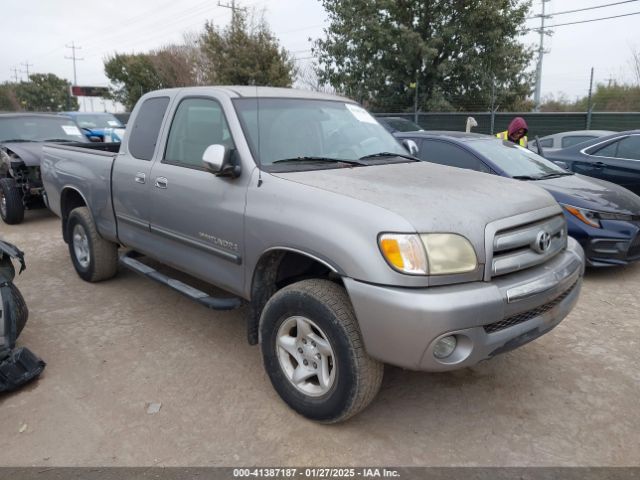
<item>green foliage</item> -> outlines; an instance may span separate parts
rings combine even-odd
[[[105,59],[105,73],[111,83],[111,97],[131,110],[137,101],[143,94],[156,89],[212,84],[291,86],[295,65],[285,49],[281,49],[263,19],[257,22],[248,22],[246,14],[236,13],[227,29],[219,29],[207,22],[203,33],[196,38],[186,38],[183,44],[166,46],[157,50],[141,54],[115,54]]]
[[[207,22],[200,40],[202,52],[206,59],[206,68],[205,75],[209,84],[243,85],[263,85],[287,87],[291,86],[295,72],[295,66],[293,60],[285,49],[280,47],[263,18],[256,21],[248,21],[246,14],[242,11],[234,14],[230,25],[223,29],[216,28],[213,24]]]
[[[627,85],[614,82],[608,85],[602,84],[597,85],[592,96],[592,101],[593,111],[600,112],[636,112],[640,111],[640,86]],[[565,95],[560,95],[557,99],[552,96],[546,98],[541,107],[541,111],[552,112],[584,112],[588,110],[589,100],[587,95],[572,102]]]
[[[525,72],[533,53],[517,40],[531,2],[518,0],[378,0],[321,0],[329,15],[330,24],[326,31],[326,38],[315,41],[314,52],[318,57],[320,79],[347,95],[367,104],[371,109],[392,111],[413,109],[416,79],[418,86],[419,108],[425,110],[485,110],[491,107],[493,97],[502,110],[512,109],[530,94],[532,75]]]
[[[30,74],[28,82],[6,83],[0,86],[0,110],[16,111],[27,110],[25,111],[53,112],[78,109],[78,103],[76,98],[70,95],[70,82],[53,74]]]
[[[165,87],[159,77],[149,54],[117,54],[117,53],[105,60],[105,74],[113,84],[110,89],[112,99],[121,103],[129,110],[131,110],[139,98],[144,94],[150,91]]]

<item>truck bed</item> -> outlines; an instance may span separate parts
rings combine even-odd
[[[44,144],[43,149],[43,158],[41,167],[43,184],[46,192],[46,204],[57,216],[64,217],[69,213],[64,202],[74,195],[87,196],[85,203],[90,206],[92,215],[100,233],[104,237],[113,241],[117,241],[117,233],[111,198],[111,174],[113,163],[120,147],[118,143],[75,143],[71,144]]]

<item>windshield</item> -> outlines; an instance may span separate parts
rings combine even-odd
[[[336,101],[322,101],[318,100],[270,98],[262,99],[234,99],[234,104],[254,156],[262,166],[269,167],[280,160],[302,159],[306,158],[318,163],[323,159],[334,160],[356,161],[363,157],[383,152],[407,156],[407,151],[365,110],[358,105]],[[297,167],[305,168],[302,162]],[[384,162],[385,156],[379,161]]]
[[[525,148],[508,141],[494,140],[483,140],[485,139],[468,143],[471,147],[486,157],[495,164],[510,177],[530,177],[536,179],[556,175],[568,174],[568,172],[535,153]]]
[[[73,117],[79,127],[87,129],[121,128],[124,128],[122,123],[114,116],[110,114],[86,114],[78,114]]]
[[[402,132],[423,131],[422,127],[413,122],[406,119],[400,118],[385,117],[381,118],[381,119],[397,131]]]
[[[53,141],[51,140],[63,141],[84,142],[86,139],[76,125],[71,119],[53,116],[49,117],[25,116],[0,117],[0,142],[17,141],[30,142]]]

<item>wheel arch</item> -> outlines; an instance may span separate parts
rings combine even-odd
[[[342,279],[344,272],[335,264],[315,254],[289,247],[278,246],[267,249],[261,255],[256,263],[251,280],[249,311],[247,317],[247,334],[249,343],[253,345],[259,343],[259,326],[262,310],[271,296],[283,287],[300,280],[310,278],[325,278],[344,286]]]
[[[74,187],[68,186],[61,189],[60,200],[60,215],[62,222],[62,233],[65,244],[69,241],[67,233],[67,224],[70,214],[75,208],[82,207],[88,207],[88,203],[82,193]],[[92,213],[89,208],[90,216]]]

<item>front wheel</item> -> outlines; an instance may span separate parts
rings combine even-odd
[[[103,239],[98,233],[94,222],[87,207],[80,207],[72,210],[67,223],[67,234],[69,250],[73,265],[79,276],[87,282],[96,282],[112,278],[117,272],[118,258],[117,253],[118,245]]]
[[[21,191],[13,178],[2,178],[0,181],[0,216],[6,224],[18,224],[22,222],[24,218],[24,208],[22,192]]]
[[[344,421],[364,409],[375,397],[380,387],[383,374],[383,364],[369,357],[365,351],[355,316],[346,292],[343,287],[327,280],[314,279],[301,281],[279,290],[267,303],[261,317],[261,347],[266,370],[275,389],[286,403],[297,412],[310,419],[327,423]]]

